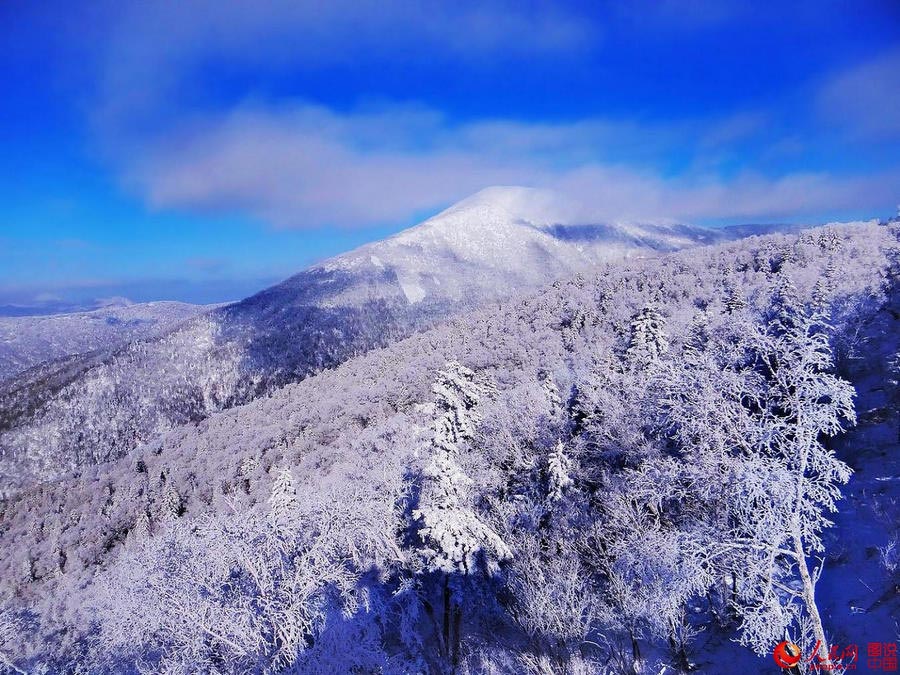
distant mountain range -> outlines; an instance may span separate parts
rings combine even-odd
[[[22,371],[44,362],[75,354],[116,347],[137,339],[147,338],[165,331],[187,319],[209,310],[214,307],[177,302],[161,301],[135,304],[119,304],[92,311],[42,316],[0,317],[0,380],[6,379]]]
[[[155,336],[125,334],[126,343],[106,344],[88,354],[48,361],[0,385],[0,493],[83,466],[116,458],[158,434],[221,409],[238,405],[377,347],[383,347],[456,313],[593,268],[602,261],[648,256],[743,236],[743,230],[715,230],[679,224],[588,223],[558,195],[530,188],[496,187],[481,191],[419,225],[388,238],[325,261],[243,301],[209,311]]]

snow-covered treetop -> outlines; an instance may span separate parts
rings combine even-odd
[[[480,420],[480,415],[475,408],[482,398],[491,395],[494,390],[492,385],[469,369],[452,360],[437,375],[431,390],[435,397],[435,407],[439,414],[435,420],[434,443],[440,447],[455,451],[459,443],[471,439],[474,435],[475,427]]]

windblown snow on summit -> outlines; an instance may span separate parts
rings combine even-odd
[[[323,263],[321,267],[328,270],[357,270],[367,267],[392,270],[409,302],[417,302],[429,294],[460,301],[477,287],[485,300],[499,297],[523,286],[535,286],[557,277],[588,269],[600,261],[678,249],[718,240],[721,236],[715,231],[684,225],[634,224],[604,224],[585,221],[579,211],[558,194],[539,189],[519,187],[491,187],[483,190],[418,225],[388,239],[366,246]]]

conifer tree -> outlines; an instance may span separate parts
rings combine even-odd
[[[443,637],[445,649],[453,664],[457,664],[462,606],[458,583],[451,589],[451,579],[477,575],[484,570],[490,575],[497,571],[499,562],[510,557],[511,552],[496,532],[476,512],[473,482],[458,464],[462,450],[474,437],[476,426],[481,419],[476,407],[481,399],[493,391],[492,385],[478,378],[474,372],[455,362],[450,362],[439,372],[433,388],[435,399],[435,415],[431,448],[431,459],[425,470],[418,508],[412,514],[419,525],[420,551],[427,568],[443,575]]]
[[[725,306],[726,310],[729,314],[733,314],[745,308],[747,304],[742,292],[738,286],[734,285],[729,290],[725,302]]]
[[[665,320],[654,306],[650,305],[643,308],[639,314],[632,320],[630,327],[631,334],[627,352],[628,359],[636,364],[645,364],[657,361],[662,354],[668,352],[669,346],[668,337],[665,331]]]
[[[570,475],[572,467],[572,461],[566,456],[563,444],[560,440],[548,456],[548,464],[547,468],[548,474],[548,501],[552,503],[560,500],[564,495],[565,491],[575,484]]]
[[[294,529],[298,523],[296,489],[292,473],[289,468],[283,467],[276,474],[268,502],[269,506],[269,519],[274,529],[280,533],[286,533]]]
[[[182,497],[175,488],[169,486],[165,491],[163,496],[162,513],[163,519],[168,520],[178,519],[182,514],[184,506]]]

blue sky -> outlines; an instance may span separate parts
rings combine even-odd
[[[211,302],[241,297],[324,257],[397,231],[489,184],[524,184],[554,189],[580,203],[598,220],[666,219],[708,224],[886,217],[895,214],[900,195],[900,5],[893,0],[765,3],[688,0],[565,3],[499,2],[408,3],[394,1],[183,0],[177,3],[98,0],[91,3],[8,0],[0,5],[3,32],[0,109],[0,305],[85,304],[109,296]]]

